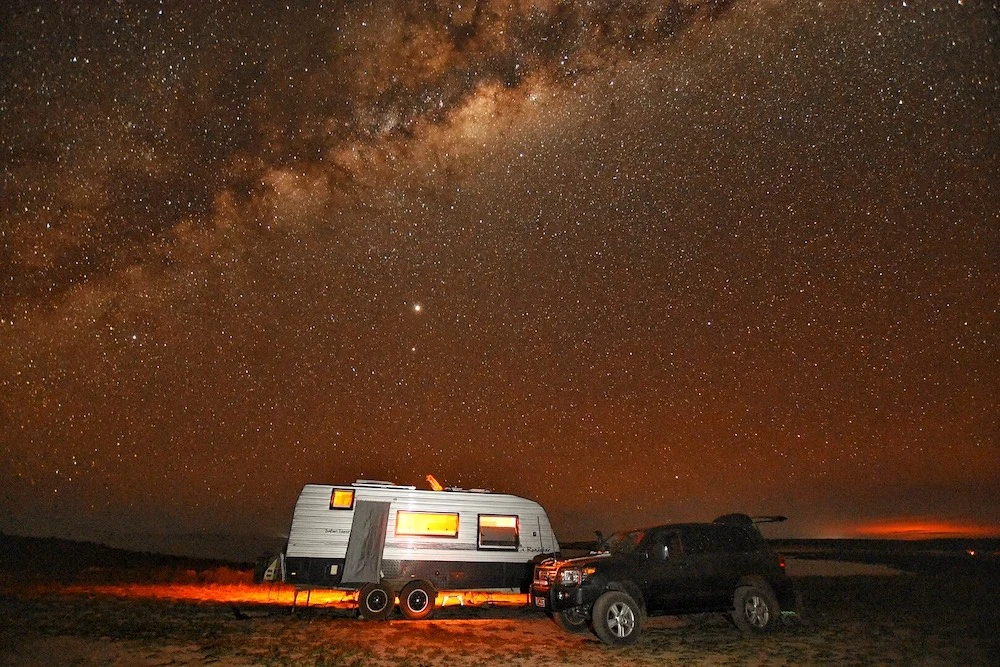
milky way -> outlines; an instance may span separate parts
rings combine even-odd
[[[364,477],[418,485],[431,472],[448,485],[491,488],[536,498],[548,509],[561,539],[580,539],[592,531],[742,511],[788,515],[787,535],[851,535],[872,524],[1000,533],[997,407],[998,199],[998,11],[977,2],[835,3],[688,1],[658,3],[307,3],[15,3],[3,11],[0,153],[4,162],[0,268],[0,530],[178,549],[193,534],[200,550],[242,556],[286,531],[296,493],[305,482],[347,482]]]

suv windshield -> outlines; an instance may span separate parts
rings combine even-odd
[[[645,530],[635,530],[637,531],[619,532],[615,533],[606,540],[603,551],[615,554],[633,553],[637,546],[642,540],[645,535]]]

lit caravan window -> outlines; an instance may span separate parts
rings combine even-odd
[[[396,516],[396,535],[447,537],[458,537],[459,516],[457,513],[437,513],[415,512],[399,510]]]
[[[330,509],[350,509],[353,507],[354,497],[354,489],[334,489],[331,496],[330,505]]]
[[[479,547],[491,549],[516,549],[518,545],[518,516],[479,515]]]

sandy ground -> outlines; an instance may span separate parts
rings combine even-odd
[[[638,645],[625,649],[606,648],[589,633],[576,635],[563,632],[550,619],[528,608],[509,606],[450,607],[438,610],[432,620],[415,622],[396,617],[386,622],[363,622],[343,603],[320,602],[292,613],[287,600],[253,601],[253,590],[240,597],[240,587],[196,586],[0,587],[0,665],[335,665],[452,666],[498,664],[510,666],[583,665],[835,665],[902,664],[925,665],[1000,665],[995,629],[1000,626],[994,602],[997,581],[964,574],[960,577],[921,575],[889,576],[882,566],[816,561],[797,561],[788,563],[805,603],[804,621],[765,637],[742,637],[723,616],[650,618]]]
[[[787,558],[786,571],[790,577],[816,576],[823,577],[864,576],[888,576],[905,574],[901,571],[883,564],[814,559],[803,559]]]

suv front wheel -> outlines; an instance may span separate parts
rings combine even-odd
[[[641,609],[634,599],[626,593],[619,591],[608,591],[601,595],[593,605],[592,619],[593,631],[603,643],[615,646],[624,646],[633,644],[638,640],[641,629]]]
[[[775,628],[780,616],[780,611],[776,598],[770,590],[762,586],[752,585],[738,588],[734,595],[734,609],[732,613],[732,618],[736,626],[743,632],[747,634],[763,634],[771,631]]]

